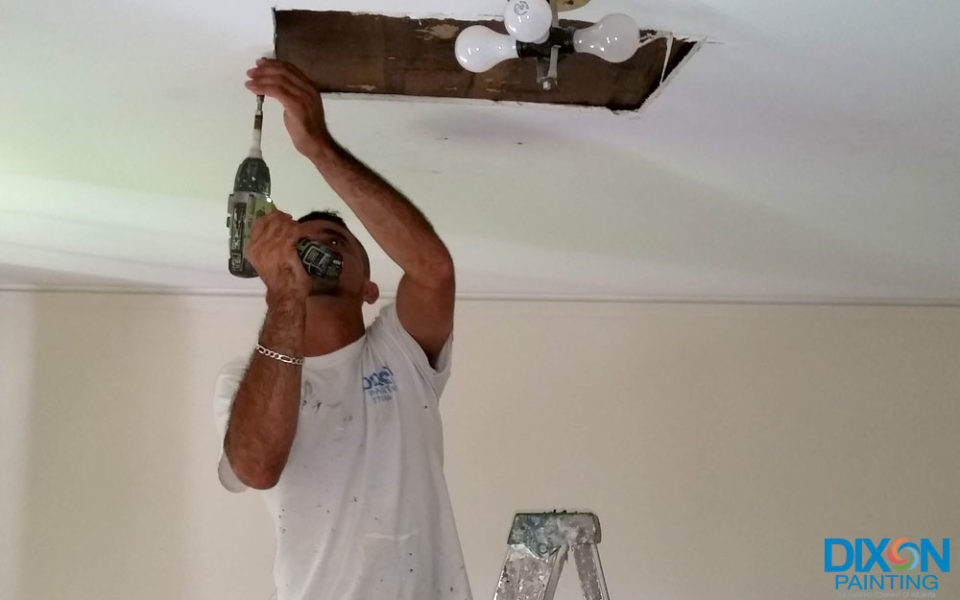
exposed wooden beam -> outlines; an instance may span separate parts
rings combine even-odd
[[[454,57],[454,41],[463,28],[478,24],[503,32],[500,21],[462,21],[447,19],[422,19],[333,11],[277,10],[276,15],[276,56],[297,65],[326,91],[567,104],[606,107],[616,110],[636,110],[660,85],[666,54],[669,48],[666,75],[670,74],[697,43],[677,38],[669,46],[663,38],[642,47],[628,62],[612,64],[590,55],[575,54],[564,57],[558,67],[558,88],[546,92],[538,87],[535,58],[506,61],[484,73],[476,74],[462,69]],[[560,25],[581,28],[591,24],[580,21],[561,20]]]

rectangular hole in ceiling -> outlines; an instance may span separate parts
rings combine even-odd
[[[382,94],[592,106],[601,106],[616,110],[636,110],[649,97],[696,46],[697,42],[676,38],[669,44],[663,37],[641,47],[627,62],[613,64],[591,55],[574,54],[563,57],[558,66],[558,88],[549,92],[541,90],[537,83],[536,60],[531,58],[506,61],[483,73],[475,74],[461,68],[454,55],[454,41],[463,28],[479,24],[504,33],[502,22],[492,20],[466,21],[447,19],[422,19],[333,11],[279,10],[274,12],[276,57],[299,67],[326,92]],[[559,26],[581,28],[591,24],[582,21],[561,20]],[[664,64],[668,48],[670,53],[664,74]]]

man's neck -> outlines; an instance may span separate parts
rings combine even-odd
[[[309,298],[306,305],[306,319],[304,337],[304,356],[317,356],[328,354],[346,346],[360,338],[365,332],[361,305],[341,299],[327,298]]]

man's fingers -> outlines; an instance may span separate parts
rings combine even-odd
[[[287,240],[295,240],[299,224],[287,213],[280,211],[275,211],[257,220],[252,231],[251,240],[252,243],[257,242],[262,243],[280,239]]]
[[[304,99],[312,97],[314,95],[313,91],[299,86],[287,78],[281,75],[259,74],[254,76],[246,82],[247,87],[254,89],[264,89],[269,87],[277,90],[288,96]]]
[[[279,72],[271,72],[259,70],[252,70],[247,73],[249,78],[247,84],[256,84],[254,85],[266,84],[281,85],[301,95],[309,96],[316,95],[316,90],[309,83],[305,83],[289,76],[285,73]]]
[[[285,85],[289,86],[307,94],[312,94],[317,92],[312,82],[298,69],[292,65],[282,62],[274,61],[267,63],[259,64],[255,67],[247,71],[247,75],[253,80],[258,80],[261,78],[279,78],[283,80]]]
[[[278,70],[289,73],[296,78],[305,82],[309,82],[310,80],[303,71],[293,64],[275,59],[262,58],[257,61],[257,67],[260,68]]]
[[[292,221],[292,217],[290,214],[280,210],[273,210],[258,219],[255,225],[255,229],[270,226],[275,223],[285,221]]]
[[[249,81],[246,85],[253,93],[277,99],[285,110],[291,111],[301,118],[312,105],[316,103],[315,97],[290,86],[287,82],[280,79],[269,81]]]
[[[295,231],[298,225],[289,214],[281,211],[274,211],[258,220],[257,225],[263,224],[263,231],[268,232],[275,236],[286,234],[288,235]]]
[[[247,87],[251,89],[263,89],[267,87],[271,87],[280,91],[286,95],[300,99],[311,99],[315,97],[315,93],[311,90],[306,89],[299,87],[285,78],[278,76],[259,76],[246,82]]]

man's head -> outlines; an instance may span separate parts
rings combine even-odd
[[[354,236],[337,212],[328,211],[313,211],[299,218],[298,223],[306,224],[307,238],[330,246],[342,255],[344,263],[338,287],[333,290],[334,294],[355,293],[371,304],[375,302],[379,294],[376,284],[370,281],[370,265],[369,258],[365,249],[358,239]],[[323,291],[318,285],[318,295],[330,295],[330,290]]]

